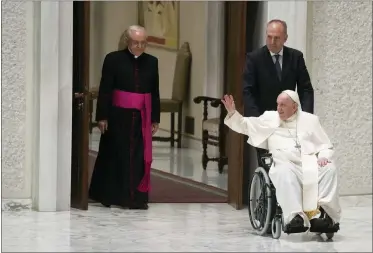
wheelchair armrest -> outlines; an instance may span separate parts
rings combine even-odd
[[[270,153],[263,153],[259,155],[262,157],[268,157],[266,158],[271,157],[272,157],[272,154]]]

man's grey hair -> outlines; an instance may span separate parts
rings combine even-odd
[[[144,32],[146,37],[147,37],[145,28],[139,25],[131,25],[123,32],[120,38],[118,45],[118,50],[122,50],[128,47],[128,45],[131,39],[131,34],[134,32]]]
[[[267,24],[267,28],[270,24],[274,23],[278,23],[282,25],[283,26],[284,34],[287,35],[287,23],[285,21],[278,19],[274,19],[270,20]]]

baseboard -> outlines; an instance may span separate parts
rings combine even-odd
[[[2,199],[2,211],[31,211],[32,209],[32,199]]]

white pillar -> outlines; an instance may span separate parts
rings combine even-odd
[[[60,0],[59,19],[59,76],[58,99],[58,153],[57,162],[58,166],[57,181],[57,211],[62,211],[70,209],[71,174],[71,150],[72,128],[72,88],[73,66],[73,1],[68,1],[64,2]]]
[[[283,20],[287,23],[288,29],[288,39],[285,45],[299,50],[304,53],[304,57],[306,57],[307,41],[307,1],[302,1],[294,0],[292,1],[268,1],[267,7],[268,15],[268,21],[272,19],[279,19]]]
[[[205,96],[219,98],[223,95],[224,72],[224,32],[225,28],[224,15],[224,2],[220,1],[205,1],[206,7],[206,31],[205,46],[206,50],[205,54],[206,60],[206,64],[205,69],[206,69],[204,93]],[[210,108],[209,112],[209,116],[214,117],[218,115],[219,111]]]
[[[58,50],[59,28],[59,3],[51,1],[40,2],[40,27],[39,40],[40,46],[39,57],[40,61],[39,70],[39,125],[38,133],[39,139],[39,151],[38,158],[39,162],[37,180],[38,187],[36,209],[40,211],[55,211],[57,198],[57,144],[58,140],[57,136],[58,132],[58,95],[59,71]]]
[[[33,207],[39,211],[69,211],[70,203],[71,139],[72,81],[72,20],[73,16],[72,7],[73,2],[63,2],[43,1],[34,3],[34,15],[35,19],[34,28],[34,74],[33,83],[35,107],[33,112],[35,120],[33,126],[35,130],[34,145],[36,159],[33,164],[34,183],[33,192]]]

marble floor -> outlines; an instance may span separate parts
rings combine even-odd
[[[73,210],[69,212],[2,212],[2,252],[109,252],[113,251],[120,252],[230,252],[372,252],[372,196],[358,196],[356,197],[342,197],[343,217],[341,223],[341,229],[330,242],[324,238],[311,233],[288,235],[283,234],[279,240],[255,235],[251,227],[248,214],[246,209],[238,211],[226,204],[152,204],[148,211],[125,210],[114,208],[109,209],[96,205],[91,205],[88,211]]]
[[[207,169],[203,170],[201,162],[201,151],[189,148],[171,148],[169,143],[153,142],[153,160],[152,167],[181,177],[186,178],[222,189],[227,190],[227,166],[222,174],[218,173],[217,163],[212,162],[208,163]],[[95,128],[90,136],[90,149],[98,152],[98,148],[100,135],[98,128]],[[170,134],[164,131],[159,131],[158,136],[166,136]]]

